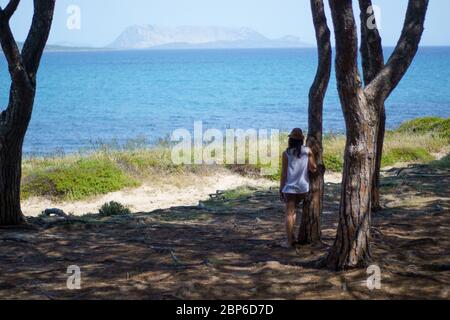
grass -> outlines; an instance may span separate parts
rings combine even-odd
[[[419,147],[401,147],[399,148],[394,148],[390,149],[383,155],[382,160],[382,166],[384,167],[393,165],[400,162],[415,162],[428,163],[434,159],[432,155],[425,148]]]
[[[205,203],[210,203],[208,204],[215,203],[217,199],[218,200],[223,201],[231,201],[250,196],[251,195],[258,189],[253,187],[247,186],[242,186],[234,189],[228,190],[226,190],[221,193],[217,195],[217,198],[213,198],[206,201]]]
[[[391,166],[400,162],[415,162],[428,163],[435,159],[434,158],[433,153],[437,153],[439,152],[450,144],[449,136],[443,135],[441,131],[411,131],[404,131],[407,126],[403,125],[403,129],[399,129],[394,131],[388,131],[386,134],[382,162],[382,166]],[[419,118],[413,121],[417,124],[420,124]]]
[[[137,187],[146,181],[159,182],[163,183],[169,181],[176,185],[182,185],[181,180],[185,180],[187,174],[205,175],[215,169],[209,166],[196,166],[174,165],[171,160],[169,147],[159,145],[155,148],[123,149],[111,149],[103,147],[96,151],[62,156],[32,157],[23,160],[22,198],[26,199],[35,196],[48,197],[57,200],[71,201],[85,199],[91,197],[125,189],[131,187]]]
[[[222,196],[225,200],[233,200],[252,195],[255,191],[256,189],[252,187],[244,186],[243,187],[239,187],[235,189],[231,190],[228,190],[223,193]]]
[[[324,164],[327,170],[334,172],[338,172],[342,170],[344,161],[344,152],[346,140],[345,141],[345,136],[341,135],[325,135],[323,141],[324,154],[323,155]]]
[[[217,170],[217,166],[197,165],[175,165],[171,160],[171,152],[170,143],[164,140],[158,145],[151,148],[146,147],[140,143],[128,143],[124,148],[102,145],[94,151],[62,156],[36,157],[26,158],[23,162],[22,197],[26,198],[37,196],[52,198],[58,200],[79,200],[132,187],[136,187],[147,181],[164,184],[168,183],[181,186],[190,184],[193,177],[207,175]],[[400,162],[415,162],[428,163],[434,160],[433,153],[437,153],[450,146],[449,119],[427,117],[405,122],[396,130],[386,132],[382,165],[391,166]],[[345,143],[345,135],[325,135],[324,140],[324,160],[327,170],[337,172],[342,171]],[[259,165],[229,165],[221,167],[246,175],[256,175],[263,166]],[[285,150],[287,142],[287,135],[283,134],[280,149]],[[440,162],[432,162],[436,166],[446,166],[448,161],[448,156]],[[280,170],[267,178],[279,179]],[[224,194],[226,198],[232,198],[236,195]],[[234,192],[248,192],[248,190],[239,190]]]
[[[408,162],[415,162],[428,163],[434,160],[433,153],[437,153],[450,144],[450,135],[448,127],[450,119],[432,118],[427,117],[411,120],[401,125],[399,129],[386,132],[383,149],[382,166],[391,166],[397,163]],[[334,172],[340,172],[343,167],[343,163],[345,144],[345,136],[341,135],[329,135],[324,137],[324,162],[327,169]]]
[[[433,161],[430,165],[435,168],[439,169],[443,169],[450,170],[450,154],[447,154],[446,156],[439,160]]]

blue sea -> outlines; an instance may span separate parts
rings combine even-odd
[[[114,142],[120,144],[138,137],[152,143],[171,134],[173,130],[180,128],[193,129],[194,121],[203,121],[205,128],[235,128],[276,129],[287,130],[293,127],[307,127],[308,91],[315,74],[317,59],[316,49],[259,49],[255,50],[166,50],[132,51],[48,52],[44,54],[38,76],[38,88],[33,115],[25,141],[24,152],[42,154],[57,152],[74,152],[97,144]],[[387,102],[388,128],[394,128],[405,120],[428,115],[450,117],[450,47],[423,47],[420,51],[404,79]],[[324,127],[326,132],[343,132],[345,128],[333,73],[324,108]],[[4,59],[0,58],[0,106],[6,106],[9,93],[9,77]],[[387,55],[393,49],[387,49]]]

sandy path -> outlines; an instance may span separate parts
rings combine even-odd
[[[227,190],[237,188],[241,186],[266,187],[275,186],[275,183],[265,179],[259,179],[244,177],[236,174],[220,173],[212,176],[200,177],[197,176],[189,177],[190,182],[189,186],[179,187],[170,184],[166,185],[159,185],[155,186],[148,183],[134,189],[127,189],[111,193],[91,199],[81,201],[69,202],[57,202],[44,198],[33,198],[23,201],[22,206],[24,213],[28,216],[37,216],[44,210],[48,208],[58,208],[63,210],[67,213],[78,215],[97,212],[101,205],[106,202],[117,201],[127,206],[134,212],[147,212],[159,209],[164,209],[176,206],[186,206],[197,205],[199,201],[206,200],[209,198],[209,194],[214,193],[218,190]]]
[[[57,208],[61,209],[67,213],[71,213],[75,215],[80,215],[88,213],[96,213],[105,202],[116,201],[128,206],[133,212],[149,212],[158,209],[164,209],[176,206],[188,206],[197,205],[199,201],[207,200],[210,194],[214,193],[218,190],[228,190],[237,188],[243,186],[248,186],[262,188],[266,188],[279,185],[278,183],[270,180],[245,177],[240,175],[226,172],[222,172],[211,176],[201,177],[193,176],[188,179],[191,183],[187,186],[178,187],[172,184],[154,186],[149,183],[145,184],[138,188],[122,190],[91,199],[81,201],[69,202],[57,202],[44,198],[33,198],[23,201],[22,206],[25,215],[30,216],[37,216],[44,210],[50,208]],[[331,173],[326,175],[326,182],[335,183],[339,183],[341,178],[340,174]]]

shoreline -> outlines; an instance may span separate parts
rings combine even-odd
[[[66,212],[78,215],[97,212],[99,207],[107,202],[115,201],[127,206],[134,212],[168,208],[179,205],[186,206],[197,205],[198,201],[207,200],[209,196],[219,190],[228,190],[246,186],[259,187],[274,186],[279,179],[279,169],[265,177],[258,175],[264,167],[261,163],[250,165],[182,165],[174,163],[171,157],[172,151],[169,145],[163,144],[151,149],[111,149],[107,146],[86,154],[62,155],[51,157],[25,157],[22,166],[22,202],[25,215],[38,216],[43,210],[58,207]],[[403,124],[398,130],[386,132],[382,164],[384,170],[390,167],[416,163],[429,163],[442,158],[448,154],[450,150],[448,134],[450,119],[434,118],[419,118]],[[344,159],[344,152],[346,140],[344,136],[324,137],[324,164],[327,169],[326,182],[340,183]],[[284,151],[287,140],[283,137],[279,152]]]
[[[27,145],[27,141],[25,141],[23,154],[24,160],[36,158],[66,157],[75,156],[88,156],[98,152],[100,150],[105,149],[111,151],[132,151],[144,149],[150,150],[161,147],[161,144],[168,145],[175,142],[170,141],[170,133],[162,133],[158,136],[153,136],[149,137],[143,134],[139,134],[133,137],[124,137],[120,138],[116,137],[106,140],[92,138],[80,143],[80,146],[74,146],[48,147],[41,149],[32,147]],[[420,120],[435,119],[439,119],[444,122],[448,122],[450,118],[445,116],[441,117],[430,115],[419,117],[404,118],[401,122],[393,124],[386,124],[386,135],[398,133],[401,128],[406,124]],[[324,141],[334,139],[345,138],[345,127],[340,129],[332,128],[324,129],[323,134]],[[289,133],[289,129],[284,128],[273,128],[279,130],[280,136],[285,138]],[[226,129],[223,128],[219,130],[224,134]],[[245,130],[247,128],[235,128],[235,130],[241,129]],[[194,133],[194,128],[188,132]],[[305,127],[305,132],[307,131],[307,127]],[[410,133],[416,134],[414,131]],[[417,132],[420,134],[425,132]]]

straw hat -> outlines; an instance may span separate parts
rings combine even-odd
[[[294,129],[293,129],[289,136],[289,138],[296,140],[304,140],[304,137],[303,132],[300,128],[296,128]]]

